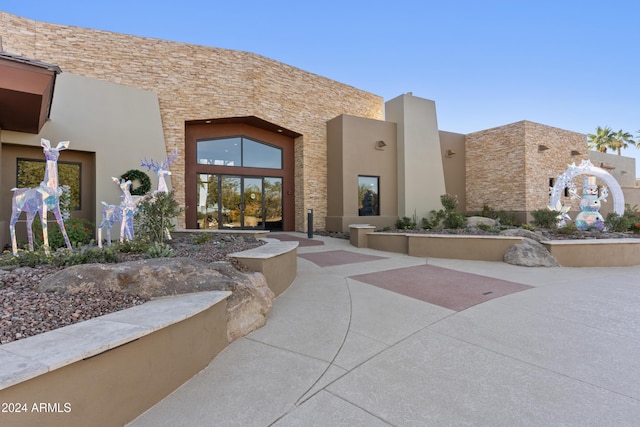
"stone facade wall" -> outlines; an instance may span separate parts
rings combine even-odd
[[[480,211],[485,203],[493,209],[520,212],[529,212],[547,207],[549,203],[549,179],[562,174],[573,161],[577,164],[588,158],[586,135],[527,121],[515,123],[466,135],[466,181],[467,211]],[[568,199],[562,203],[571,203]],[[574,201],[575,209],[579,205]]]
[[[172,183],[178,203],[185,204],[184,166],[185,121],[211,118],[255,116],[302,134],[295,143],[296,191],[296,230],[306,230],[306,208],[314,208],[314,227],[324,229],[327,200],[326,122],[343,113],[382,121],[384,107],[381,97],[253,53],[188,44],[35,21],[0,12],[0,33],[5,51],[58,65],[63,71],[152,91],[158,93],[167,152],[177,150],[180,156],[172,166]]]
[[[525,145],[524,127],[519,123],[490,129],[466,135],[465,161],[466,165],[466,211],[480,211],[485,204],[492,208],[513,211],[523,210],[526,204],[525,197],[525,174],[521,172],[525,169]]]

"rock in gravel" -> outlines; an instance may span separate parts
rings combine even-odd
[[[96,290],[115,291],[144,298],[152,298],[207,291],[220,290],[232,291],[232,295],[227,299],[228,327],[228,337],[231,341],[263,326],[271,308],[274,295],[267,285],[265,277],[260,273],[240,273],[227,262],[208,263],[190,258],[180,257],[178,258],[161,258],[132,261],[116,264],[89,264],[72,266],[44,278],[37,287],[38,292],[57,292],[70,295],[90,293]]]

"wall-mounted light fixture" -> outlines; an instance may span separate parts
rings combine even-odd
[[[380,140],[375,142],[375,149],[380,150],[384,150],[384,146],[385,148],[387,144],[384,141]]]
[[[571,150],[571,156],[577,156],[582,154],[582,153],[576,150]]]
[[[450,149],[447,149],[445,153],[445,157],[451,157],[456,154],[456,152]]]
[[[545,145],[542,144],[538,145],[538,152],[542,152],[545,151],[549,149],[550,148]]]
[[[601,161],[600,166],[603,169],[610,170],[614,170],[615,168],[616,167],[611,164],[603,162],[602,163]]]

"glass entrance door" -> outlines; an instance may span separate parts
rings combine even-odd
[[[282,178],[260,177],[251,177],[205,174],[198,174],[197,184],[198,190],[197,226],[201,229],[259,229],[282,230]]]
[[[243,192],[243,206],[241,206],[241,222],[243,228],[264,228],[263,215],[264,206],[263,203],[262,178],[242,178],[243,184],[242,188]]]

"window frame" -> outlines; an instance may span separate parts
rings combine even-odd
[[[358,187],[357,196],[358,216],[380,216],[380,176],[370,175],[358,175]],[[364,203],[364,196],[361,197],[361,187],[366,186],[371,184],[366,183],[362,183],[361,179],[375,179],[375,190],[374,194],[375,198],[371,209],[373,209],[371,214],[366,214]]]
[[[196,145],[195,149],[196,153],[196,162],[198,165],[217,166],[260,169],[283,170],[284,166],[284,152],[283,148],[245,135],[236,135],[234,136],[227,136],[214,138],[198,139],[196,141]],[[200,157],[198,154],[199,143],[221,141],[231,141],[239,138],[240,142],[239,154],[240,158],[240,165],[216,164],[214,159],[207,159],[210,160],[214,160],[214,163],[206,163],[200,162]],[[245,150],[245,140],[267,147],[278,152],[278,167],[274,167],[255,165],[246,165]]]

